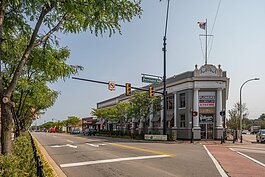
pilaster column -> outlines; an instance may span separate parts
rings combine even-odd
[[[193,123],[194,127],[199,127],[199,103],[198,105],[199,101],[199,89],[195,88],[194,87],[194,92],[193,107],[193,111],[196,111],[198,113],[196,117],[193,117]]]
[[[217,99],[216,104],[217,102],[216,109],[216,127],[222,127],[222,115],[221,117],[220,113],[222,110],[222,90],[220,87],[217,91]]]
[[[163,128],[163,117],[164,119],[163,114],[163,105],[164,107],[163,102],[163,97],[161,100],[161,112],[160,110],[161,116],[160,123],[160,127]]]
[[[175,92],[174,97],[174,127],[177,127],[177,95]]]

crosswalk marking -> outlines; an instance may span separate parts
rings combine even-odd
[[[73,163],[61,164],[60,167],[64,168],[68,167],[72,167],[88,165],[98,164],[107,163],[119,162],[123,161],[140,160],[146,159],[161,158],[170,157],[170,155],[155,155],[151,156],[145,156],[133,157],[121,158],[113,159],[101,160],[91,161],[81,162]]]

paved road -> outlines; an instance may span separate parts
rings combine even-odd
[[[177,177],[217,177],[221,176],[219,172],[204,148],[201,144],[177,143],[154,143],[150,142],[128,141],[124,140],[120,141],[109,139],[93,137],[84,137],[80,135],[54,134],[38,132],[33,134],[38,140],[42,144],[49,154],[68,177],[89,177],[87,176],[96,177],[136,177]]]

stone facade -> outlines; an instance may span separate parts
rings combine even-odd
[[[200,67],[199,69],[196,64],[194,71],[190,71],[168,78],[166,82],[167,98],[167,109],[166,126],[167,132],[177,139],[190,139],[193,131],[193,136],[195,140],[208,139],[221,139],[223,131],[223,117],[219,114],[226,109],[226,100],[228,99],[229,83],[229,79],[226,75],[226,71],[222,71],[220,64],[218,67],[208,64]],[[152,113],[149,118],[148,129],[149,132],[158,131],[162,134],[163,128],[163,108],[161,111]],[[112,106],[122,101],[127,101],[130,99],[123,94],[114,98],[97,103],[97,108]],[[132,119],[130,128],[132,132],[137,131],[141,132],[144,122],[140,119]],[[152,84],[156,91],[161,92],[163,91],[163,83]],[[192,111],[197,111],[197,116],[192,117]],[[147,90],[148,86],[143,87]],[[154,95],[158,97],[162,95]]]

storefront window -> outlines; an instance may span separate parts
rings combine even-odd
[[[185,114],[181,114],[180,117],[180,127],[184,128],[185,126]]]
[[[182,108],[186,107],[185,98],[185,93],[182,93],[178,96],[180,96],[180,108]]]
[[[174,95],[167,97],[167,109],[173,109],[174,105]]]

